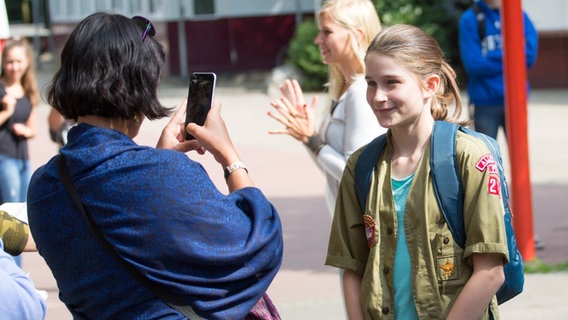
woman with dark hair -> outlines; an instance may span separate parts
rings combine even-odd
[[[204,126],[183,125],[185,101],[163,130],[156,148],[137,145],[132,139],[137,135],[143,120],[163,118],[173,112],[158,102],[157,91],[164,54],[162,46],[153,38],[155,31],[151,23],[143,17],[127,18],[117,14],[95,13],[80,22],[70,36],[62,52],[60,69],[56,72],[48,91],[48,102],[66,118],[78,122],[68,133],[68,141],[58,155],[36,171],[32,177],[28,198],[28,211],[31,230],[39,251],[54,274],[63,301],[76,319],[183,319],[185,314],[169,306],[173,302],[156,293],[156,288],[175,298],[174,302],[206,319],[243,319],[259,308],[271,304],[265,293],[281,264],[283,246],[280,220],[275,209],[259,189],[255,188],[230,138],[220,114],[220,104],[214,103]],[[225,169],[229,195],[222,194],[211,181],[203,167],[186,156],[187,151],[210,152]],[[75,204],[61,182],[66,167],[80,200]],[[197,140],[183,141],[185,129]],[[111,250],[102,245],[106,241]]]

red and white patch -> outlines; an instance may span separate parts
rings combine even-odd
[[[488,188],[488,193],[491,194],[495,195],[500,196],[500,181],[498,176],[491,175],[490,177],[489,175]]]
[[[375,226],[376,224],[372,216],[365,214],[364,216],[363,214],[363,219],[365,227],[365,233],[367,240],[369,249],[373,244],[375,239]]]
[[[475,167],[480,171],[482,172],[485,171],[488,166],[496,164],[492,155],[493,154],[487,154],[483,156],[482,156],[478,162],[477,162]]]
[[[488,168],[488,172],[491,174],[499,175],[497,165],[495,164],[490,164],[486,167]]]

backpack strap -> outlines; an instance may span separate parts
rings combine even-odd
[[[355,189],[362,213],[363,215],[365,212],[366,203],[370,187],[371,179],[373,173],[379,157],[385,146],[386,142],[386,134],[382,134],[373,140],[365,146],[358,159],[355,166]]]
[[[524,285],[524,262],[520,252],[517,247],[515,235],[512,223],[512,215],[509,202],[510,197],[498,142],[492,138],[476,131],[450,123],[438,121],[435,126],[439,132],[443,131],[447,127],[454,127],[456,132],[459,130],[483,141],[493,156],[500,176],[500,188],[504,209],[504,220],[508,251],[509,255],[509,262],[504,267],[505,281],[496,294],[499,305],[521,293]],[[452,216],[460,216],[462,225],[460,230],[464,231],[463,220],[463,214],[450,214],[444,213],[445,217],[452,219]],[[446,201],[446,194],[440,192],[438,202]],[[452,234],[456,242],[459,244],[457,236],[462,236],[451,229]],[[441,134],[432,134],[440,142]],[[457,204],[463,206],[463,198]],[[447,220],[449,227],[454,222]],[[452,170],[447,170],[444,174],[448,174]],[[439,174],[433,174],[433,178],[439,176]],[[455,149],[455,141],[451,144]],[[438,166],[438,172],[442,166]],[[460,178],[458,170],[458,174],[456,178]],[[452,190],[447,190],[443,192],[448,192]],[[433,156],[437,155],[434,152]],[[459,195],[463,197],[463,194]]]
[[[478,33],[480,41],[482,42],[485,37],[485,16],[481,9],[478,5],[474,3],[471,7],[475,14],[476,19],[477,21],[478,29]]]
[[[464,248],[466,240],[463,217],[463,190],[460,173],[455,161],[456,147],[456,142],[455,142],[457,130],[461,128],[458,124],[442,121],[436,121],[433,130],[431,138],[431,155],[430,160],[431,176],[436,197],[442,212],[454,239],[459,246]]]

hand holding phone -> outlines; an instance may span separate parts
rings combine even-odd
[[[201,126],[204,125],[208,113],[211,108],[216,81],[216,77],[215,73],[209,72],[193,72],[190,77],[186,114],[185,127],[190,123],[195,123]],[[191,140],[195,139],[193,136],[186,132],[185,133],[185,140]]]

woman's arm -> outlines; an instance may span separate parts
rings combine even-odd
[[[191,122],[186,129],[184,126],[184,116],[187,104],[187,100],[185,100],[163,130],[159,140],[157,144],[157,148],[168,149],[184,152],[195,150],[202,155],[206,151],[212,153],[217,162],[225,169],[237,163],[242,163],[230,137],[223,119],[220,114],[221,106],[218,102],[214,102],[212,107],[208,114],[205,124],[201,126]],[[230,192],[254,185],[248,174],[247,168],[241,167],[233,171],[227,178],[228,188]],[[197,139],[195,140],[185,141],[185,130]]]
[[[9,95],[5,94],[1,97],[0,102],[1,102],[0,107],[0,125],[4,124],[13,114],[15,109],[16,101],[16,99]]]
[[[480,253],[472,255],[473,263],[473,273],[460,294],[447,317],[448,320],[455,319],[480,319],[498,290],[504,282],[503,263],[503,257],[499,254],[485,254]]]
[[[2,319],[44,319],[46,314],[47,309],[46,302],[36,293],[34,284],[31,280],[14,262],[7,254],[3,252],[3,244],[0,239],[0,293],[2,297],[0,300],[0,314],[2,314]]]
[[[343,292],[346,310],[349,320],[355,320],[364,319],[363,313],[361,305],[361,288],[362,278],[353,271],[348,269],[344,269],[342,280],[343,282]]]
[[[36,116],[37,110],[36,112],[37,107],[32,106],[30,114],[25,124],[23,123],[13,123],[12,129],[15,135],[23,137],[27,139],[33,138],[36,134]]]

